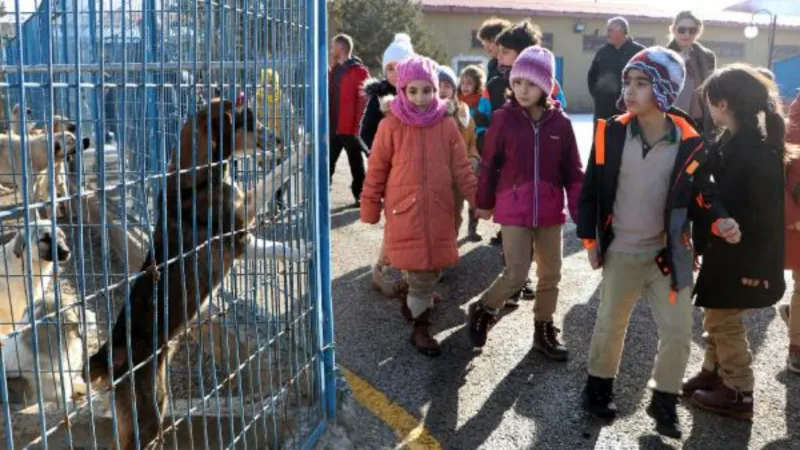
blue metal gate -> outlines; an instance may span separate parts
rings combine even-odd
[[[0,162],[0,184],[14,192],[0,197],[0,233],[6,267],[0,273],[0,330],[3,357],[0,363],[0,440],[5,448],[108,448],[126,444],[120,433],[127,411],[120,411],[120,389],[125,377],[107,386],[90,385],[85,378],[90,356],[110,337],[119,310],[130,308],[131,287],[148,274],[142,263],[155,244],[157,219],[169,212],[158,206],[173,167],[167,167],[174,149],[187,145],[179,141],[181,126],[212,110],[212,98],[221,98],[254,112],[258,142],[245,142],[227,170],[238,190],[261,193],[247,249],[199,314],[182,323],[186,330],[169,342],[174,354],[166,369],[167,403],[157,441],[168,448],[260,448],[312,447],[336,412],[328,216],[326,1],[322,0],[106,0],[102,1],[43,0],[36,11],[17,11],[11,37],[4,40],[0,84],[1,140],[13,163]],[[54,150],[41,157],[40,141],[49,149],[69,147],[74,137],[74,153],[64,157]],[[52,253],[52,269],[29,270],[42,260],[41,252]],[[186,279],[204,263],[196,258],[186,266]],[[18,274],[11,261],[18,250],[25,263]],[[134,419],[136,448],[145,446]],[[193,207],[193,222],[210,212]],[[130,327],[144,326],[141,317],[130,317]],[[195,154],[213,151],[193,142]],[[24,280],[15,291],[13,274]],[[71,250],[69,259],[61,258],[63,248]]]

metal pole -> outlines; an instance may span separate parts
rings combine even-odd
[[[773,62],[776,32],[777,24],[777,14],[770,14],[772,19],[771,24],[769,36],[769,50],[768,63],[767,68],[772,70],[772,66]]]

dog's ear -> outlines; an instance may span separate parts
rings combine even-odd
[[[213,156],[213,162],[219,162],[227,159],[233,154],[233,146],[231,142],[234,133],[233,120],[234,107],[232,103],[228,101],[222,101],[223,105],[222,112],[217,104],[211,106],[211,117],[212,138],[215,142],[217,146],[217,150]]]
[[[13,253],[17,258],[21,258],[24,253],[26,244],[23,234],[18,234],[15,239],[15,244],[13,248]]]

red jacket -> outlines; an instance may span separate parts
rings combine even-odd
[[[800,224],[800,160],[795,160],[787,166],[785,197],[785,226]],[[793,270],[800,270],[800,231],[794,230],[787,230],[785,235],[786,269]],[[800,145],[800,94],[791,105],[786,139],[788,144]]]
[[[329,92],[329,106],[333,115],[333,108],[337,108],[338,116],[336,130],[330,130],[340,135],[358,135],[360,122],[362,117],[365,105],[365,99],[362,87],[369,76],[368,70],[359,58],[354,57],[342,63],[347,67],[347,71],[342,77],[337,91],[333,79],[334,71],[330,67],[328,72]],[[333,103],[338,93],[338,105]]]

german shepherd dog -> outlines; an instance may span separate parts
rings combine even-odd
[[[122,450],[134,450],[147,447],[162,434],[163,415],[168,397],[165,369],[173,351],[173,342],[186,328],[231,270],[235,260],[243,255],[256,216],[252,192],[246,193],[224,176],[224,165],[237,152],[243,150],[246,139],[256,144],[260,126],[250,108],[237,108],[229,101],[216,100],[196,113],[196,129],[191,118],[183,125],[180,135],[181,144],[179,161],[177,149],[173,154],[169,168],[184,171],[180,177],[171,169],[166,184],[166,192],[159,196],[159,203],[166,197],[166,208],[158,207],[159,217],[156,225],[152,247],[130,292],[130,312],[127,305],[120,311],[110,338],[89,360],[88,375],[90,382],[107,386],[114,380],[119,382],[116,388],[116,408],[119,426],[119,442]],[[133,420],[138,422],[138,447],[134,433]],[[196,153],[196,171],[192,171],[192,153]],[[212,150],[210,161],[206,145],[210,141]],[[131,328],[125,324],[129,313],[131,318]],[[154,334],[158,339],[154,348],[153,341]],[[128,335],[132,346],[126,345]],[[195,137],[197,146],[191,145]],[[110,357],[112,367],[107,366]],[[193,204],[197,213],[193,215]]]

